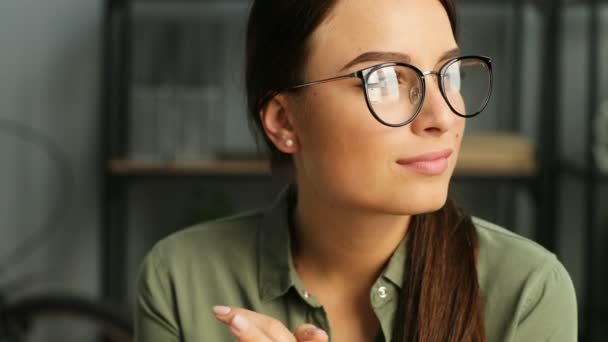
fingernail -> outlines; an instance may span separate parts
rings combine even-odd
[[[245,332],[248,327],[249,327],[249,323],[247,319],[241,315],[237,314],[238,315],[235,315],[231,323],[234,328],[239,332],[241,333]]]
[[[324,330],[314,327],[313,327],[306,329],[304,332],[304,337],[308,338],[311,337],[319,336],[320,337],[326,337],[327,335]]]
[[[318,329],[314,327],[310,327],[312,328],[307,328],[304,332],[304,336],[307,337],[313,337]]]
[[[319,336],[323,336],[324,338],[328,338],[328,336],[326,332],[324,330],[317,328],[315,332],[315,335]]]
[[[217,305],[219,306],[214,306],[213,309],[214,314],[219,315],[224,315],[228,314],[231,310],[230,307]]]

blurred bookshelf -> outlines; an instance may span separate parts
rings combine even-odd
[[[244,54],[244,37],[248,5],[246,0],[218,1],[106,0],[106,36],[105,46],[106,78],[104,84],[104,117],[103,166],[105,187],[103,225],[112,231],[106,235],[108,246],[112,237],[122,237],[126,229],[124,219],[127,214],[126,189],[131,181],[140,178],[223,177],[270,177],[268,163],[257,159],[257,145],[249,132],[245,117],[245,102],[242,82]],[[456,181],[509,183],[526,188],[537,199],[554,197],[543,189],[554,189],[546,165],[553,152],[538,149],[556,138],[550,130],[545,130],[539,139],[541,144],[518,132],[522,115],[510,114],[521,111],[517,85],[524,81],[522,73],[515,72],[522,62],[519,42],[524,33],[520,28],[520,18],[524,4],[529,4],[540,14],[542,7],[537,1],[488,2],[463,1],[463,15],[473,24],[492,27],[499,34],[505,24],[514,29],[505,37],[514,49],[506,49],[505,44],[489,36],[484,40],[491,49],[499,49],[498,57],[507,53],[508,63],[497,58],[497,72],[510,77],[497,77],[495,91],[502,96],[497,96],[480,120],[471,123],[463,142],[454,176]],[[123,292],[119,285],[124,282],[124,272],[112,272],[107,264],[103,292],[118,296]],[[549,222],[538,229],[536,239],[552,250],[553,232],[544,228],[554,226]],[[538,206],[538,218],[549,219],[555,211],[549,201],[543,201],[548,205]],[[109,251],[105,257],[111,265],[121,264],[124,257],[122,252]],[[462,47],[467,50],[485,52],[473,39],[471,45]],[[554,92],[554,82],[542,89],[548,93]],[[539,72],[544,73],[553,66],[548,62]],[[497,126],[504,126],[506,130],[495,131]]]
[[[102,118],[103,123],[100,166],[103,170],[102,220],[102,295],[118,300],[125,298],[126,218],[128,213],[127,190],[132,181],[140,179],[223,178],[267,178],[271,176],[268,162],[256,158],[256,145],[245,122],[245,111],[242,81],[244,54],[242,50],[249,1],[245,0],[105,0],[104,67]],[[481,117],[465,135],[454,175],[455,181],[505,184],[510,188],[522,188],[531,196],[534,207],[535,239],[550,250],[556,251],[558,202],[562,195],[559,190],[562,172],[585,182],[588,214],[597,218],[599,209],[596,199],[599,184],[608,184],[608,173],[598,170],[591,152],[593,129],[591,122],[587,127],[589,140],[581,162],[560,157],[561,123],[554,116],[562,110],[557,103],[562,94],[562,66],[557,58],[562,48],[562,13],[572,6],[582,6],[589,10],[588,40],[592,42],[600,41],[599,8],[608,13],[604,0],[575,1],[533,0],[461,0],[460,4],[465,33],[492,24],[492,29],[476,31],[480,39],[469,40],[468,50],[476,51],[480,43],[498,51],[495,61],[497,73],[495,92],[501,94],[488,108],[489,114]],[[599,325],[590,323],[594,312],[607,312],[599,303],[592,311],[590,303],[597,303],[597,292],[589,286],[596,280],[586,271],[584,305],[581,311],[581,340],[591,341],[590,334]],[[599,83],[599,44],[589,44],[589,86]],[[599,225],[596,218],[587,222],[586,246],[592,245],[594,231]],[[590,123],[598,108],[593,104],[578,120]],[[585,266],[588,270],[597,269],[592,250],[586,257]],[[533,129],[525,129],[525,120],[532,113],[538,123]],[[588,102],[598,104],[600,99],[591,95]],[[542,23],[537,26],[529,24],[536,19]],[[525,89],[535,89],[535,93],[528,93]]]
[[[464,139],[455,171],[456,177],[533,177],[537,170],[533,144],[519,135],[491,132],[492,133],[467,135]],[[268,164],[265,160],[249,159],[234,160],[226,159],[224,160],[173,161],[165,161],[111,160],[109,166],[110,173],[124,176],[175,176],[188,175],[192,176],[217,175],[270,176],[270,169]]]

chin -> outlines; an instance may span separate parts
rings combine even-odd
[[[446,203],[448,196],[448,191],[447,187],[439,187],[435,189],[430,189],[428,187],[424,188],[413,189],[409,191],[405,191],[399,195],[395,201],[391,201],[389,205],[394,213],[402,215],[415,215],[434,212],[442,208]]]
[[[410,211],[411,215],[416,215],[420,214],[431,213],[440,210],[445,204],[447,200],[447,196],[442,200],[438,200],[434,199],[431,201],[421,203],[414,208]]]
[[[434,212],[438,210],[439,210],[445,206],[447,200],[447,196],[446,196],[440,201],[435,201],[435,202],[430,204],[428,208],[421,213],[427,213]]]

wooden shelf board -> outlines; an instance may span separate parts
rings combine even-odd
[[[465,137],[455,172],[457,176],[499,177],[504,176],[532,176],[537,171],[533,145],[519,136],[503,134],[478,134]],[[220,160],[198,161],[174,161],[170,162],[123,160],[112,160],[109,165],[111,173],[117,175],[128,175],[132,176],[141,175],[248,175],[257,176],[269,175],[270,171],[268,163],[262,160]]]
[[[229,161],[225,160],[219,161],[181,161],[167,162],[145,161],[123,160],[112,160],[110,163],[110,173],[120,175],[266,175],[270,173],[268,163],[262,160],[233,160]]]
[[[537,170],[534,145],[527,139],[518,135],[502,133],[479,133],[475,134],[465,135],[462,145],[457,166],[456,165],[455,175],[494,176],[531,176],[535,174]]]

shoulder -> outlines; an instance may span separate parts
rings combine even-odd
[[[473,222],[475,226],[479,241],[480,253],[480,262],[491,263],[489,266],[498,263],[503,263],[508,261],[517,262],[522,262],[532,268],[534,268],[548,262],[553,262],[557,260],[555,254],[549,251],[538,243],[495,224],[477,217],[473,217]]]
[[[180,248],[190,246],[200,247],[203,246],[216,246],[243,240],[248,241],[248,238],[256,233],[263,214],[262,209],[245,212],[211,221],[203,222],[181,230],[172,234],[157,243],[165,248]]]
[[[576,297],[571,279],[566,269],[554,254],[535,242],[490,222],[477,218],[473,218],[479,241],[479,251],[478,272],[480,288],[486,302],[487,312],[487,320],[490,330],[506,332],[517,335],[525,340],[546,340],[544,333],[549,333],[551,328],[555,334],[561,329],[569,329],[559,333],[569,336],[573,334],[571,330],[576,330]],[[544,332],[534,326],[545,326]],[[498,339],[505,339],[505,335]]]
[[[550,270],[555,270],[563,268],[556,255],[539,244],[527,238],[480,218],[474,217],[473,222],[476,228],[479,242],[479,259],[478,270],[481,284],[507,278],[514,282],[522,282],[529,281],[535,274]]]
[[[149,251],[141,263],[136,282],[136,296],[137,306],[135,311],[136,325],[142,334],[160,336],[166,331],[171,332],[172,336],[181,336],[188,340],[200,340],[212,336],[222,336],[216,340],[226,340],[228,332],[223,326],[218,325],[210,310],[213,305],[221,304],[235,306],[243,306],[257,296],[258,247],[260,224],[264,215],[261,209],[194,225],[174,233],[157,242]],[[200,326],[206,327],[203,334]]]
[[[209,271],[218,267],[247,262],[251,262],[256,253],[258,231],[263,214],[263,210],[254,210],[211,221],[200,223],[180,230],[158,241],[147,254],[145,262],[155,263],[170,273],[183,273]]]

